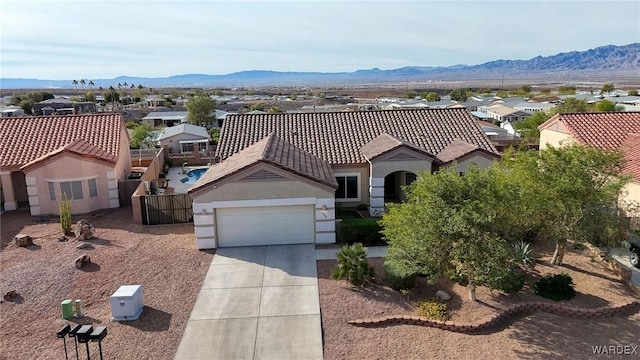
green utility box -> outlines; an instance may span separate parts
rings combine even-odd
[[[62,318],[67,319],[71,319],[73,316],[73,312],[74,312],[73,308],[73,304],[72,300],[64,300],[61,302],[62,314]]]

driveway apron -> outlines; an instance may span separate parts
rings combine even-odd
[[[322,338],[318,290],[315,248],[313,244],[299,245],[261,246],[217,249],[195,304],[174,359],[322,359]]]

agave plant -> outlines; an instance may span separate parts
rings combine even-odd
[[[367,282],[371,282],[375,277],[375,273],[372,267],[370,267],[367,259],[366,258],[367,254],[366,250],[361,243],[355,243],[350,246],[346,245],[341,248],[337,255],[338,266],[333,270],[332,277],[337,280],[346,279],[353,285],[360,286]]]
[[[516,262],[523,265],[528,266],[532,265],[534,263],[534,259],[532,258],[531,253],[530,244],[522,240],[520,240],[513,244],[514,250],[514,257]]]

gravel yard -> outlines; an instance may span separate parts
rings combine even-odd
[[[104,359],[172,359],[174,355],[213,255],[194,248],[193,224],[185,224],[150,227],[131,223],[131,207],[72,218],[74,222],[84,217],[96,227],[96,239],[86,241],[94,245],[94,249],[78,250],[76,241],[59,242],[57,238],[62,235],[57,217],[51,217],[48,222],[40,222],[24,211],[5,212],[1,217],[2,251],[0,255],[0,295],[14,289],[19,295],[14,302],[4,301],[0,304],[0,359],[64,359],[63,342],[54,335],[66,323],[106,325],[109,333],[103,342]],[[110,297],[120,285],[142,285],[145,308],[137,321],[111,322]],[[85,312],[84,318],[67,321],[61,318],[60,302],[64,299],[82,299]],[[34,245],[27,248],[18,247],[11,243],[16,233],[23,233],[34,237]],[[89,254],[92,263],[81,269],[76,269],[72,261],[81,254]],[[91,357],[98,357],[98,346],[90,343]],[[75,358],[73,343],[67,342],[69,354]],[[87,353],[83,344],[80,348],[81,357]]]
[[[59,242],[60,230],[57,217],[43,222],[23,211],[3,213],[0,219],[2,250],[0,257],[0,295],[15,289],[19,295],[13,302],[3,301],[0,305],[0,359],[64,359],[62,342],[55,337],[55,332],[66,323],[106,325],[109,333],[103,342],[104,357],[108,359],[172,359],[214,253],[195,250],[193,242],[193,225],[146,226],[131,224],[131,208],[94,213],[83,217],[95,225],[97,238],[89,241],[95,249],[78,250],[76,241]],[[325,359],[532,359],[593,358],[592,345],[640,345],[640,314],[636,313],[611,318],[582,320],[540,313],[517,317],[502,326],[483,333],[471,335],[448,332],[440,329],[403,325],[375,328],[349,326],[346,321],[397,314],[413,314],[416,301],[434,296],[436,290],[445,290],[453,296],[448,303],[453,321],[470,322],[482,319],[496,310],[521,301],[541,301],[527,287],[517,295],[507,296],[481,287],[478,291],[479,302],[468,302],[466,288],[446,281],[431,285],[421,283],[407,298],[389,288],[382,274],[382,259],[371,259],[379,278],[377,285],[355,288],[342,281],[333,281],[329,275],[336,261],[318,261],[318,272]],[[603,264],[592,260],[589,251],[570,249],[565,258],[566,265],[556,268],[546,265],[551,255],[551,245],[537,244],[533,250],[540,261],[526,279],[530,285],[537,277],[565,271],[573,277],[578,296],[566,304],[590,308],[623,303],[636,297]],[[142,284],[145,308],[139,320],[127,322],[112,322],[109,299],[119,285]],[[60,302],[64,299],[83,299],[85,317],[68,321],[61,319]],[[12,244],[13,235],[23,233],[34,237],[34,246],[21,248]],[[81,270],[73,267],[73,259],[86,252],[93,262]],[[90,344],[92,358],[98,356],[96,344]],[[67,345],[72,357],[75,351],[71,342]]]
[[[566,272],[572,276],[578,296],[563,304],[590,308],[624,303],[638,298],[602,264],[592,260],[588,250],[570,250],[565,257],[565,265],[556,268],[546,265],[551,256],[551,246],[542,244],[534,249],[540,261],[527,278],[527,286],[519,293],[508,296],[482,288],[478,288],[478,303],[469,302],[466,288],[448,281],[442,281],[430,286],[420,280],[417,288],[407,298],[388,287],[382,272],[382,259],[371,259],[370,263],[375,269],[378,276],[377,285],[355,288],[345,282],[332,280],[330,274],[336,261],[318,261],[319,290],[324,338],[324,356],[326,360],[337,359],[531,359],[596,358],[591,346],[604,345],[640,346],[640,313],[610,318],[584,320],[539,313],[517,317],[502,326],[483,333],[471,335],[450,332],[438,329],[408,325],[400,325],[376,328],[363,328],[346,324],[351,320],[402,314],[414,314],[416,300],[432,298],[437,290],[445,290],[453,296],[448,305],[454,322],[475,322],[502,308],[523,301],[544,301],[528,289],[528,284],[547,274]],[[640,356],[640,348],[635,353]]]

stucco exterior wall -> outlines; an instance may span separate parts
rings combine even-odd
[[[560,130],[544,129],[540,131],[540,150],[544,150],[549,146],[558,147],[564,145],[570,144],[574,141],[571,135]]]
[[[486,169],[490,167],[497,159],[481,152],[474,152],[462,158],[457,160],[457,171],[460,172],[467,173],[470,167],[474,165],[480,168]]]
[[[126,129],[123,124],[121,131],[121,139],[120,143],[119,156],[114,169],[117,181],[121,181],[127,179],[131,171],[132,166],[131,163],[130,151],[129,146],[130,146],[129,137]]]
[[[622,191],[620,205],[627,211],[627,215],[633,217],[640,217],[640,182],[634,181],[628,184],[624,187]]]
[[[348,199],[336,199],[336,202],[341,204],[344,207],[354,207],[362,203],[369,204],[369,168],[368,164],[359,164],[361,165],[347,166],[341,165],[332,167],[335,175],[338,176],[357,174],[359,177],[359,199],[351,201]]]
[[[180,141],[189,140],[204,139],[208,138],[203,138],[199,136],[188,134],[182,133],[184,134],[178,134],[160,141],[161,146],[167,146],[169,150],[169,153],[174,154],[181,153],[181,146]],[[205,144],[199,144],[199,149],[204,150],[207,145]]]
[[[71,209],[73,214],[83,214],[102,209],[117,207],[111,201],[114,197],[113,190],[115,186],[115,199],[117,199],[117,181],[115,177],[113,165],[103,162],[84,158],[70,154],[63,154],[52,159],[41,166],[32,169],[28,169],[25,173],[32,215],[47,214],[59,214],[59,201],[62,195],[59,182],[80,181],[82,186],[83,200],[72,200]],[[97,197],[90,198],[88,180],[95,179],[97,187]],[[55,200],[50,200],[48,182],[54,182]]]

